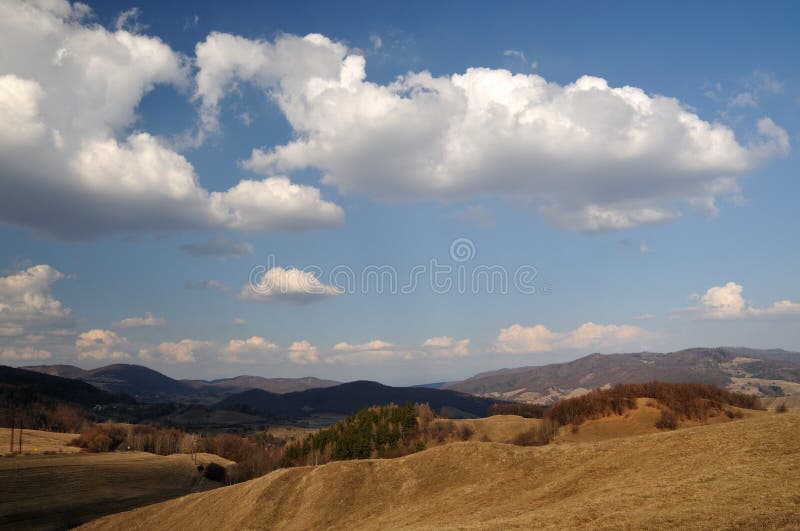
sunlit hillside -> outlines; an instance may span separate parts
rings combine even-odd
[[[675,528],[696,526],[745,529],[800,527],[800,440],[797,436],[800,415],[792,412],[784,414],[769,413],[731,422],[590,443],[559,444],[540,447],[521,447],[496,443],[465,442],[449,444],[398,459],[336,462],[321,466],[280,470],[250,482],[177,499],[91,522],[85,529],[243,529],[272,528],[295,529],[328,528],[350,529],[455,528]]]

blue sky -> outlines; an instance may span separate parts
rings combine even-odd
[[[179,377],[222,377],[240,374],[366,378],[399,384],[462,378],[483,370],[572,359],[590,353],[728,345],[800,349],[796,153],[800,130],[800,78],[797,67],[799,8],[793,3],[554,4],[389,3],[216,3],[106,2],[88,7],[55,2],[49,5],[6,3],[0,48],[19,52],[0,55],[0,247],[0,361],[10,364],[69,363],[87,367],[120,361],[145,364]],[[424,283],[411,293],[343,292],[329,274],[339,265],[359,275],[370,266],[391,266],[403,283],[416,265],[430,267],[431,261],[471,274],[479,266],[498,266],[511,275],[521,266],[535,267],[534,293],[436,292]],[[257,277],[259,293],[247,286],[252,269],[261,265],[285,290]],[[450,248],[461,237],[470,259],[459,263]]]

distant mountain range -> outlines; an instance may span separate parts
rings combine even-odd
[[[283,393],[336,385],[340,382],[309,377],[299,378],[267,378],[256,376],[246,376],[208,381],[200,380],[176,380],[147,367],[129,364],[115,364],[94,369],[86,370],[70,365],[48,365],[21,367],[29,371],[83,381],[110,393],[117,394],[126,394],[141,402],[151,403],[168,402],[180,402],[212,404],[229,395],[248,389],[260,389],[275,393]]]
[[[444,388],[486,397],[534,403],[549,404],[565,397],[581,394],[595,388],[623,383],[638,383],[656,380],[671,382],[697,382],[713,384],[742,392],[755,392],[765,396],[797,393],[800,380],[800,353],[777,349],[763,350],[734,347],[694,348],[668,353],[594,354],[566,363],[498,370],[482,373],[463,381],[446,384]]]
[[[216,404],[216,408],[240,411],[269,417],[286,418],[295,418],[306,417],[316,414],[334,414],[349,415],[361,409],[375,405],[414,403],[428,403],[432,409],[445,412],[448,417],[455,418],[478,417],[487,416],[489,408],[496,400],[479,397],[450,390],[445,390],[422,387],[393,387],[370,381],[355,381],[331,387],[281,394],[276,394],[261,390],[248,390],[228,397]]]

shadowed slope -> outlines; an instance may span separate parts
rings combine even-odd
[[[454,443],[398,459],[336,462],[322,466],[280,470],[255,480],[216,491],[189,496],[91,522],[87,529],[243,529],[272,528],[295,529],[322,528],[372,529],[385,528],[616,528],[735,527],[743,528],[800,526],[800,438],[796,437],[800,417],[795,413],[762,415],[739,421],[595,443],[565,444],[531,448],[491,443]]]

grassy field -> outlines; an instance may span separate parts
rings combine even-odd
[[[188,455],[161,456],[138,452],[93,453],[8,457],[0,459],[0,529],[64,529],[106,514],[113,513],[220,486],[202,477]],[[199,454],[199,461],[204,464],[212,460],[223,465],[231,464],[228,460],[207,454]]]
[[[285,469],[242,484],[188,496],[91,522],[85,529],[242,529],[275,528],[287,529],[476,528],[668,529],[677,528],[753,529],[800,529],[800,416],[795,411],[784,414],[766,413],[735,421],[601,441],[524,448],[498,443],[463,442],[440,446],[399,459],[334,462],[323,466]]]
[[[72,453],[81,452],[80,448],[68,445],[71,441],[78,437],[78,434],[64,433],[57,433],[42,431],[25,429],[22,436],[23,442],[23,454],[42,454],[46,452],[65,453]],[[11,429],[10,428],[0,428],[0,455],[8,454],[10,450],[9,446]],[[19,430],[15,430],[14,439],[14,452],[17,452],[19,436]]]

